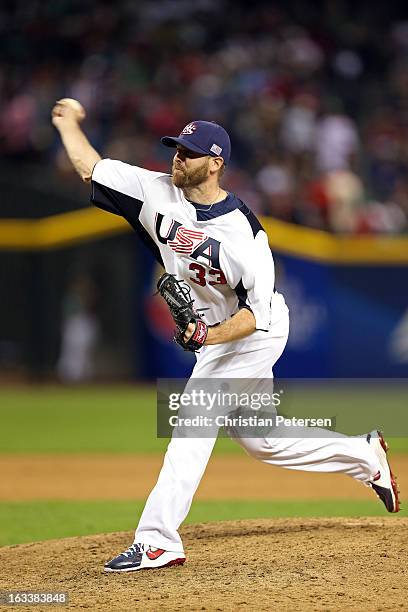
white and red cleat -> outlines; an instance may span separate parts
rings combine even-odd
[[[369,484],[376,493],[378,497],[384,504],[388,512],[395,513],[400,510],[399,493],[397,486],[395,477],[388,462],[387,455],[388,445],[384,439],[381,431],[375,430],[367,435],[367,441],[375,452],[380,464],[380,470],[373,480]]]
[[[104,571],[109,572],[127,572],[145,569],[154,569],[167,567],[184,564],[186,558],[184,553],[168,551],[139,543],[134,543],[128,549],[111,560],[104,565]]]

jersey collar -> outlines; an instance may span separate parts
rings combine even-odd
[[[239,205],[239,201],[233,193],[228,193],[227,197],[223,200],[214,204],[208,206],[190,201],[189,202],[195,209],[197,221],[205,221],[216,218],[220,216],[224,215],[236,209]]]

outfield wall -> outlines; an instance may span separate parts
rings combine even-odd
[[[279,272],[278,288],[284,293],[291,312],[291,331],[287,348],[276,369],[277,374],[282,376],[331,377],[407,377],[408,370],[408,266],[346,265],[331,264],[277,254],[276,259]]]
[[[276,369],[276,374],[288,377],[408,377],[408,237],[339,237],[320,231],[291,225],[269,218],[262,218],[276,262],[276,286],[285,296],[291,312],[291,330],[288,346]],[[39,219],[4,219],[0,221],[0,256],[3,262],[4,287],[8,285],[10,292],[3,304],[3,340],[13,341],[13,332],[21,346],[29,343],[29,365],[41,363],[50,364],[57,353],[58,327],[56,323],[67,267],[81,252],[86,262],[94,261],[106,286],[103,291],[104,315],[110,326],[118,349],[116,357],[126,342],[130,345],[120,358],[135,363],[117,368],[127,375],[133,371],[138,378],[161,376],[184,376],[192,367],[191,357],[169,342],[172,325],[163,308],[151,298],[155,288],[154,276],[160,274],[143,245],[119,247],[119,237],[131,231],[125,220],[92,208],[81,210]],[[114,237],[111,241],[103,240],[105,248],[99,249],[100,239]],[[15,334],[6,322],[13,317]],[[120,262],[113,271],[119,255]],[[18,283],[12,286],[18,274]]]

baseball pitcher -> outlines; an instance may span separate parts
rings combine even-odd
[[[89,143],[79,124],[85,113],[79,103],[65,99],[56,103],[52,113],[52,122],[59,132],[68,155],[81,178],[91,184],[91,200],[97,206],[111,213],[124,216],[166,271],[157,288],[168,304],[177,328],[176,339],[182,348],[197,353],[191,379],[272,379],[272,368],[284,350],[289,333],[289,314],[283,296],[275,290],[274,265],[266,234],[257,218],[238,196],[223,189],[220,180],[230,161],[231,147],[229,135],[221,125],[205,121],[192,121],[176,136],[162,137],[163,145],[174,148],[172,174],[151,171],[111,159],[102,159]],[[167,450],[158,480],[148,499],[136,530],[134,542],[128,549],[105,564],[105,571],[124,572],[183,564],[186,559],[178,528],[185,519],[215,443],[215,437],[173,437]],[[304,436],[287,438],[243,437],[237,439],[247,452],[263,462],[292,469],[345,473],[373,488],[390,513],[399,511],[398,491],[386,455],[387,446],[380,432],[374,431],[367,435],[350,437],[336,434],[313,438]]]

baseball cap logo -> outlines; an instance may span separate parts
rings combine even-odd
[[[183,135],[193,134],[196,129],[196,125],[192,122],[192,123],[187,124],[184,128],[181,133]]]

